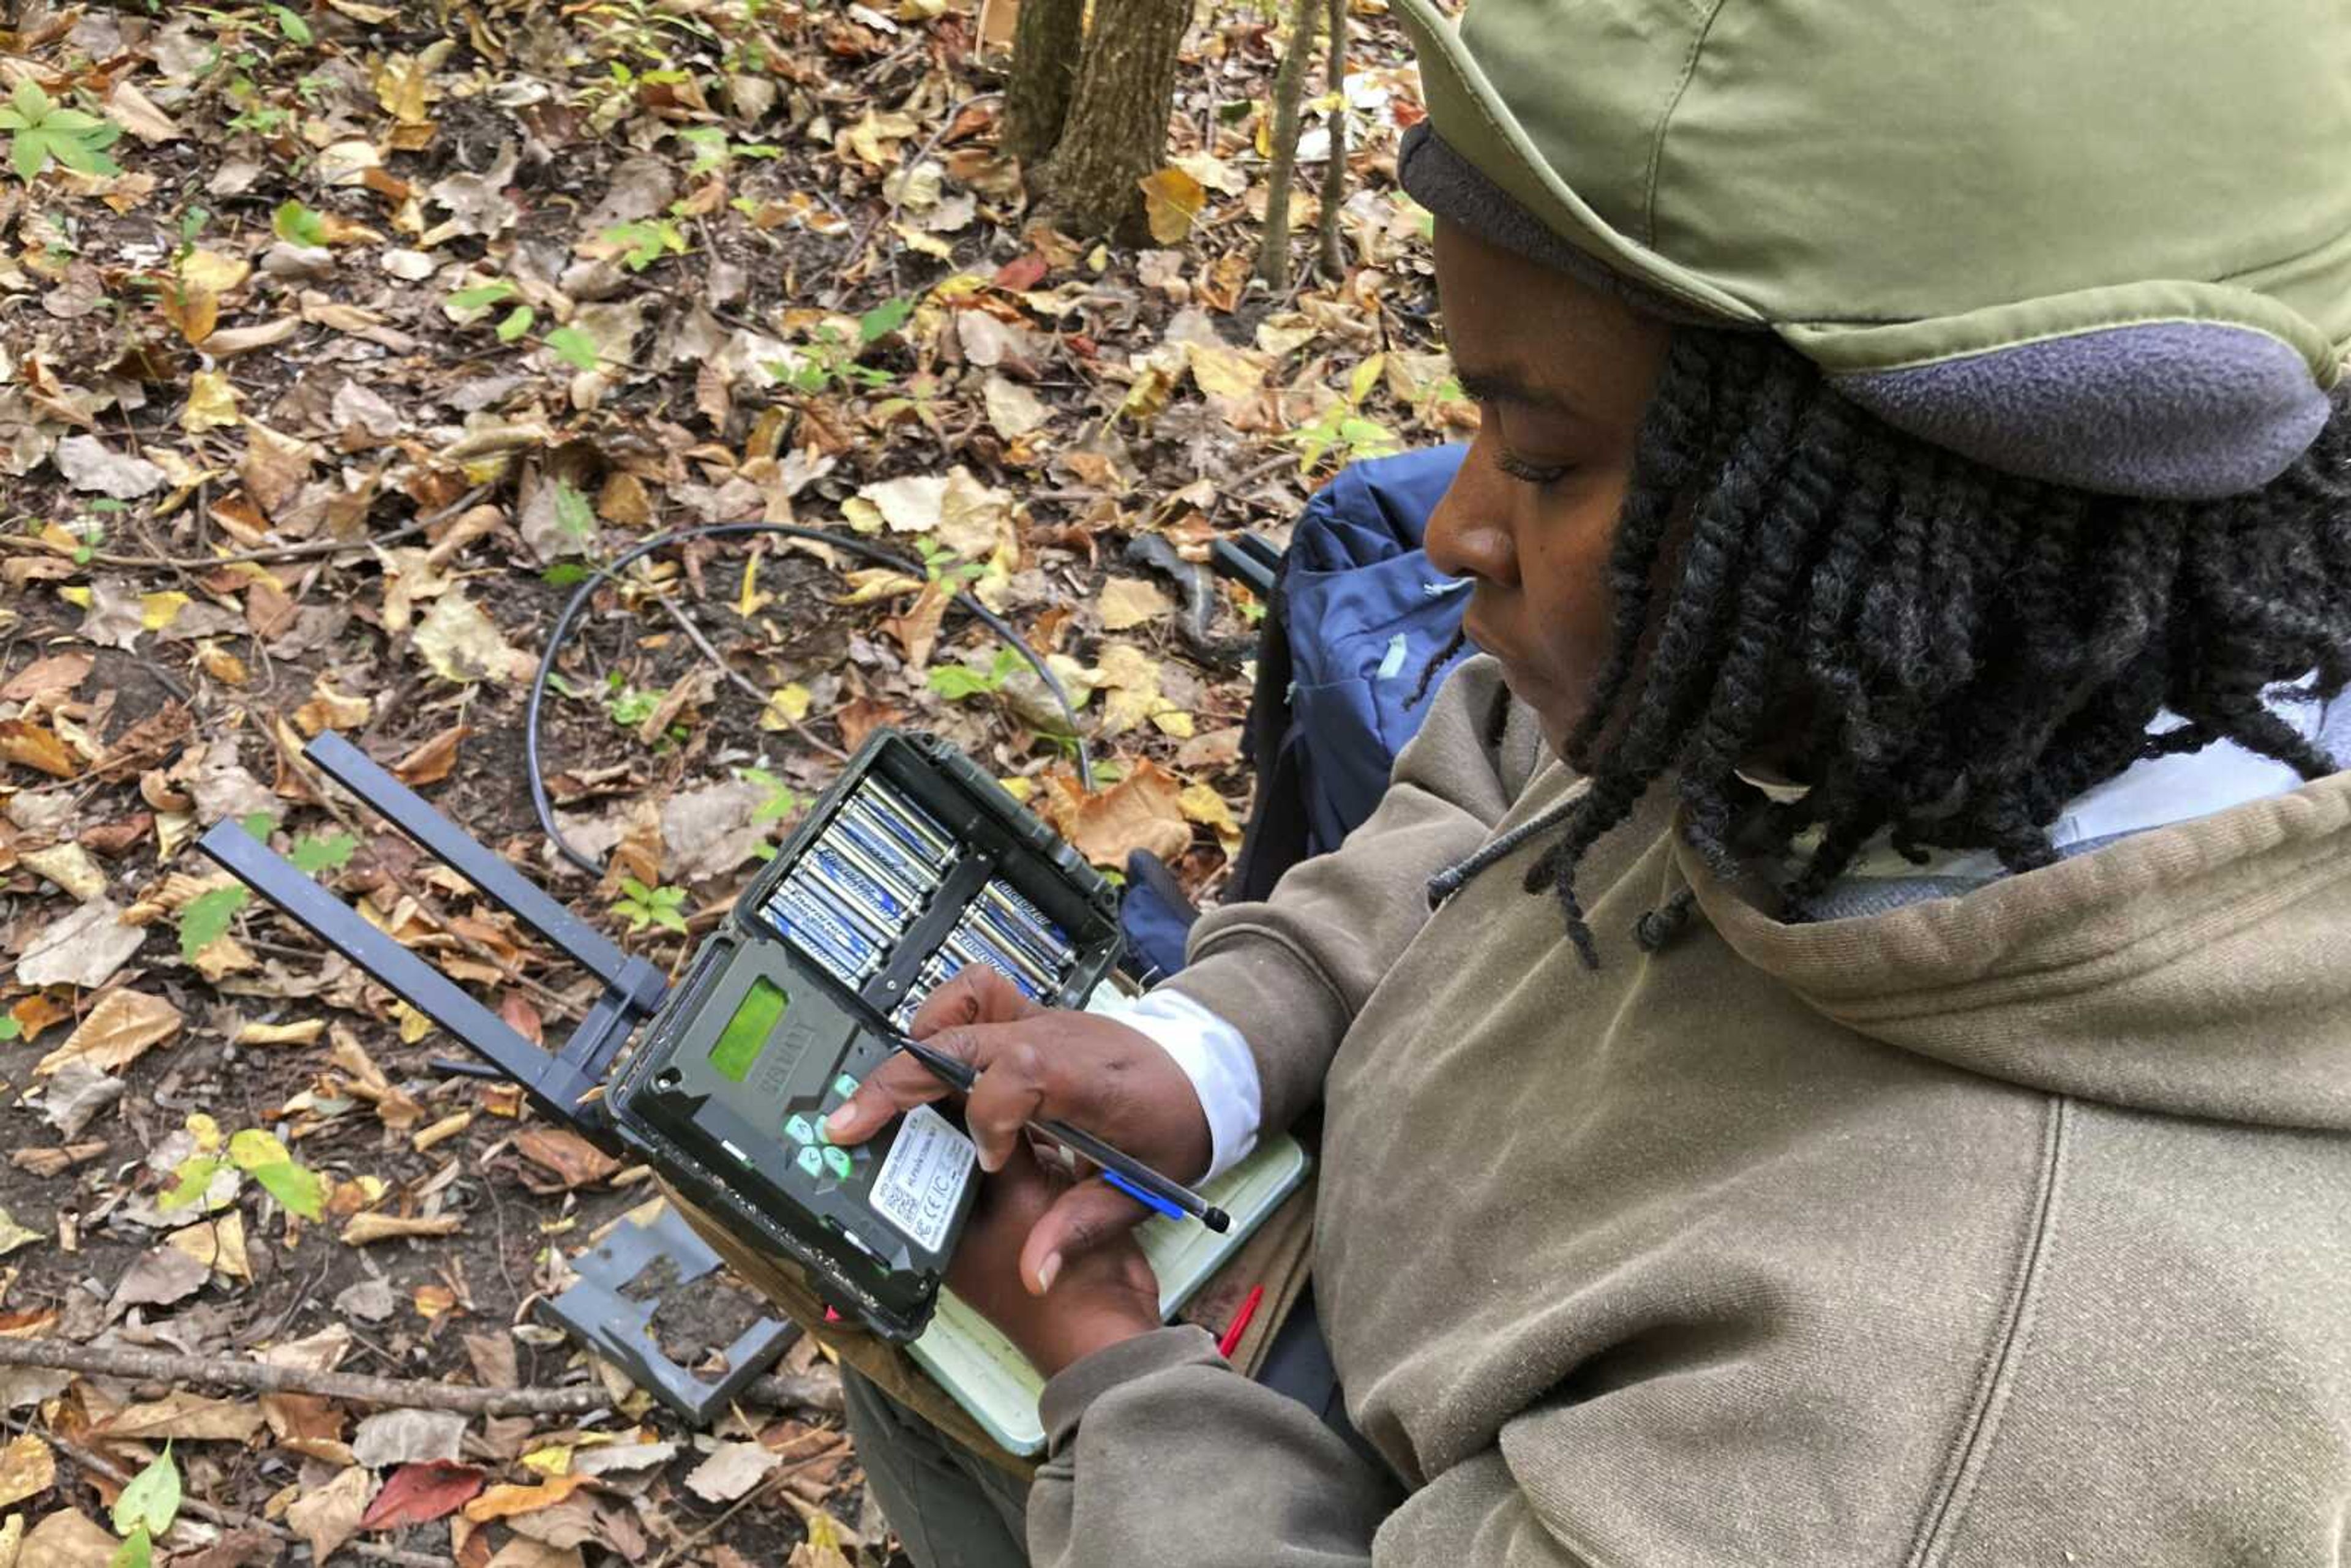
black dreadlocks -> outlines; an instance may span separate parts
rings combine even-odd
[[[2224,737],[2318,779],[2335,765],[2263,705],[2264,688],[2312,676],[2311,695],[2332,698],[2351,680],[2351,416],[2338,412],[2310,452],[2261,492],[2192,504],[2099,496],[2000,473],[1896,432],[1841,398],[1809,362],[1766,334],[1678,329],[1644,427],[1610,567],[1614,640],[1566,758],[1592,781],[1526,876],[1528,891],[1552,890],[1584,962],[1598,961],[1575,885],[1583,854],[1668,775],[1685,810],[1687,840],[1718,873],[1734,873],[1743,853],[1785,863],[1800,831],[1821,836],[1783,885],[1790,916],[1798,919],[1878,831],[1916,862],[1931,847],[1988,849],[2019,873],[2055,860],[2047,830],[2070,799],[2142,758],[2193,750]],[[1767,744],[1782,748],[1810,788],[1798,801],[1770,803],[1736,771]],[[1635,936],[1654,951],[1687,920],[1687,890],[1642,919]],[[2161,708],[2187,722],[2158,736],[2147,731]]]

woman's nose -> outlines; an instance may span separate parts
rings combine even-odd
[[[1504,587],[1517,584],[1517,560],[1510,513],[1510,496],[1501,487],[1510,484],[1474,446],[1428,519],[1424,543],[1432,564],[1448,576],[1480,579]]]

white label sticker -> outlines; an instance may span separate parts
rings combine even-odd
[[[908,1112],[871,1191],[870,1202],[874,1210],[927,1251],[941,1249],[977,1159],[972,1141],[929,1105],[922,1105]]]

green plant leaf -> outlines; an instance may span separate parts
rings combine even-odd
[[[957,664],[935,665],[928,671],[927,683],[931,690],[947,701],[961,701],[995,692],[1000,684],[985,673]]]
[[[182,1502],[182,1479],[167,1442],[164,1451],[125,1486],[113,1505],[110,1516],[116,1533],[128,1536],[138,1531],[152,1534],[168,1531],[175,1519]]]
[[[327,233],[322,215],[297,199],[289,199],[277,206],[273,214],[273,229],[279,238],[291,244],[314,247],[326,245]]]
[[[858,321],[861,344],[870,346],[897,329],[914,313],[914,302],[911,297],[901,297],[891,300],[863,314]]]
[[[556,517],[559,528],[564,535],[578,543],[585,544],[593,540],[598,528],[597,519],[590,505],[583,494],[565,481],[559,479],[556,483]]]
[[[203,1199],[222,1163],[215,1155],[196,1155],[192,1156],[178,1167],[176,1185],[158,1199],[158,1207],[167,1211],[185,1207]]]
[[[308,46],[313,42],[314,36],[311,29],[304,18],[284,5],[272,4],[266,6],[281,30],[289,40],[298,46]]]
[[[542,581],[551,587],[565,587],[573,586],[586,580],[591,573],[591,569],[579,561],[559,561],[547,568],[541,574]],[[555,685],[566,696],[577,698],[583,694],[571,688],[558,676],[550,675],[550,684]]]
[[[144,1523],[133,1528],[129,1536],[120,1542],[110,1563],[109,1568],[151,1568],[152,1551],[152,1536]]]
[[[496,329],[496,335],[500,342],[512,342],[529,330],[535,320],[535,310],[528,305],[518,307],[506,317]]]
[[[190,960],[212,943],[226,934],[236,914],[245,907],[250,897],[247,888],[238,884],[211,890],[188,902],[181,910],[178,925],[182,956]]]
[[[517,286],[510,280],[501,278],[454,292],[448,298],[448,303],[455,308],[466,310],[480,309],[497,304],[512,297],[517,292]]]
[[[258,1166],[248,1173],[289,1212],[307,1220],[316,1221],[323,1215],[324,1186],[319,1175],[291,1161]]]
[[[12,131],[12,163],[21,179],[30,183],[52,158],[66,168],[90,174],[110,175],[121,173],[121,169],[101,151],[120,138],[122,129],[111,122],[55,103],[37,84],[26,78],[17,84],[6,110],[0,110],[0,128]]]
[[[277,819],[273,814],[266,811],[253,812],[238,820],[241,827],[253,837],[265,842],[276,831]]]
[[[306,874],[315,876],[323,871],[342,869],[350,861],[359,844],[357,838],[349,832],[340,831],[329,833],[307,835],[296,841],[289,857],[293,864]]]
[[[566,326],[549,332],[542,340],[545,346],[575,369],[584,371],[595,370],[600,358],[595,340],[581,329]]]
[[[22,1026],[12,1014],[0,1013],[0,1042],[11,1042],[20,1038],[23,1031]]]

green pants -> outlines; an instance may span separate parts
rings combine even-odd
[[[916,1568],[1026,1568],[1029,1561],[1024,1540],[1028,1484],[960,1445],[846,1365],[841,1374],[847,1423],[873,1493]]]

